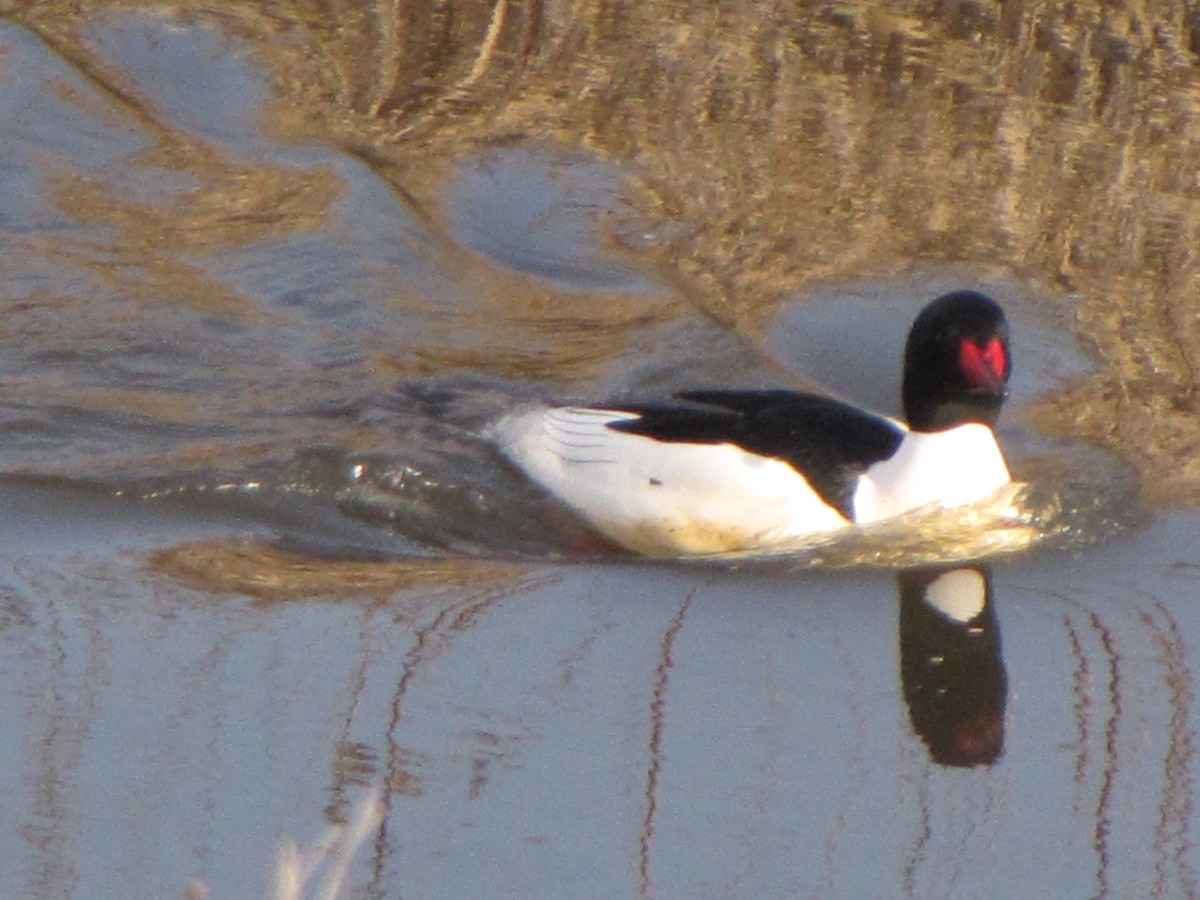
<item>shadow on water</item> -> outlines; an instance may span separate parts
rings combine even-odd
[[[1196,515],[1162,507],[1200,498],[1195,319],[1200,20],[1176,3],[743,4],[505,2],[143,5],[48,2],[0,5],[0,750],[0,896],[183,896],[267,896],[279,840],[350,822],[359,792],[373,787],[384,811],[348,872],[361,896],[1133,896],[1198,896]],[[851,535],[774,558],[648,563],[624,558],[508,468],[483,436],[497,414],[529,399],[664,394],[685,386],[812,386],[891,412],[903,335],[914,309],[953,286],[993,292],[1014,318],[1017,398],[1000,436],[1021,484],[989,510]]]

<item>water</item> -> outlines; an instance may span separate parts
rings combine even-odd
[[[527,10],[464,4],[437,52],[408,45],[389,4],[322,13],[237,6],[123,13],[46,7],[0,25],[0,548],[0,711],[6,804],[0,819],[0,895],[18,897],[271,896],[282,841],[309,846],[376,792],[384,815],[353,854],[344,897],[534,897],[1197,896],[1195,539],[1193,495],[1191,358],[1188,149],[1143,138],[1137,127],[1194,130],[1194,79],[1164,50],[1133,78],[1137,24],[1088,7],[1071,23],[1040,7],[948,11],[937,22],[857,6],[809,19],[649,21],[518,22]],[[990,510],[893,527],[775,557],[653,563],[620,557],[516,474],[482,436],[493,417],[527,399],[659,394],[690,385],[813,385],[893,413],[904,330],[924,300],[958,286],[999,296],[1013,317],[1016,376],[1000,435],[1022,486]],[[1187,58],[1186,24],[1168,19],[1159,42]],[[1136,162],[1113,177],[1119,146]],[[714,56],[704,40],[738,34]]]

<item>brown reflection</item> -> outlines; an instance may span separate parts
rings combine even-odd
[[[316,114],[343,121],[314,142],[290,124],[273,134],[269,123],[293,119],[284,105],[258,110],[264,124],[245,146],[230,148],[181,128],[121,67],[123,60],[100,51],[96,35],[122,21],[194,33],[196,44],[232,58],[251,50],[275,74],[291,79],[297,36],[321,25],[308,11],[231,5],[221,16],[172,19],[175,9],[142,4],[133,16],[119,4],[97,3],[76,7],[56,3],[17,14],[53,52],[18,56],[32,82],[50,95],[57,71],[83,77],[63,98],[77,111],[79,142],[86,146],[88,130],[143,140],[148,147],[114,167],[115,177],[60,159],[27,141],[15,166],[39,188],[47,214],[71,226],[9,234],[18,250],[8,275],[38,288],[0,313],[0,347],[22,363],[6,382],[6,399],[31,409],[80,408],[104,423],[136,416],[148,434],[91,446],[86,453],[31,454],[28,464],[38,470],[88,476],[121,468],[167,472],[190,468],[198,457],[236,467],[322,440],[371,450],[385,438],[347,418],[313,423],[312,410],[351,406],[358,397],[386,395],[399,377],[412,378],[463,370],[508,378],[595,379],[645,327],[677,317],[681,306],[670,296],[627,296],[591,290],[567,291],[491,263],[444,235],[439,215],[419,205],[406,182],[428,182],[438,192],[456,175],[456,153],[421,153],[419,170],[393,153],[392,135],[349,133],[341,99],[359,107],[357,90],[304,100],[305,129]],[[383,205],[391,184],[398,206],[380,246],[343,236],[346,227],[373,230],[363,206]],[[345,74],[358,77],[358,40],[346,22],[361,20],[357,3],[343,13],[323,52],[351,51],[356,58]],[[291,269],[319,268],[308,256],[340,261],[346,277],[289,279]],[[283,160],[282,149],[303,139],[310,161]],[[251,94],[255,85],[230,78],[221,88]],[[366,164],[376,171],[352,186],[346,175]],[[438,272],[445,282],[423,283],[425,272]],[[399,108],[378,98],[366,108]],[[364,195],[340,207],[355,187]],[[286,35],[275,29],[295,15]],[[420,40],[421,53],[441,45]],[[128,188],[145,179],[145,192]]]
[[[393,831],[400,824],[400,817],[392,814],[403,797],[419,796],[423,792],[422,777],[424,755],[406,745],[408,713],[405,707],[412,686],[442,653],[448,651],[457,636],[475,625],[489,609],[509,593],[488,589],[472,591],[457,591],[438,609],[433,617],[415,629],[415,641],[403,658],[401,673],[392,694],[386,730],[386,753],[381,765],[383,786],[382,813],[372,846],[370,896],[382,895],[384,879],[392,857],[403,843],[403,833],[394,836]],[[504,755],[491,741],[494,753],[485,760],[475,754],[472,760],[471,791],[482,791],[489,777],[487,766]],[[346,786],[337,780],[335,772],[334,796],[344,796]],[[476,732],[474,746],[489,742],[481,733]]]
[[[650,731],[648,742],[648,763],[645,788],[645,809],[639,841],[638,871],[639,877],[639,897],[647,898],[655,896],[651,853],[657,829],[659,812],[659,783],[664,759],[663,736],[670,675],[675,664],[674,653],[675,643],[682,631],[696,595],[696,589],[687,594],[662,638],[655,675],[654,689],[649,711]]]
[[[944,766],[968,767],[994,763],[1003,753],[1007,678],[1001,653],[999,629],[994,609],[990,567],[940,567],[909,570],[898,574],[900,605],[900,665],[903,693],[913,727],[924,742],[933,761]]]
[[[325,560],[287,552],[266,541],[249,539],[195,542],[155,553],[150,560],[151,569],[193,589],[216,593],[240,593],[269,604],[306,599],[339,599],[363,596],[378,601],[362,607],[362,630],[370,633],[372,617],[392,608],[396,617],[410,622],[414,641],[402,658],[382,735],[383,753],[351,737],[362,696],[367,690],[366,669],[375,663],[372,654],[363,654],[351,683],[351,693],[331,762],[330,801],[324,811],[330,825],[346,824],[353,796],[365,785],[382,784],[382,819],[373,832],[371,867],[375,881],[381,880],[396,846],[390,831],[394,806],[403,798],[421,796],[427,755],[406,744],[408,715],[405,708],[411,685],[454,643],[455,638],[478,623],[487,610],[519,590],[531,588],[533,578],[544,582],[557,576],[512,564],[474,559],[413,559],[386,563]],[[471,793],[481,792],[490,777],[489,768],[507,754],[498,737],[481,731],[474,735]]]
[[[1196,740],[1190,712],[1194,707],[1195,694],[1194,679],[1188,661],[1187,647],[1177,620],[1161,598],[1152,597],[1149,610],[1142,614],[1142,623],[1150,632],[1157,647],[1170,702],[1169,725],[1166,752],[1163,760],[1164,786],[1155,829],[1156,856],[1154,893],[1165,895],[1169,892],[1169,877],[1173,869],[1181,874],[1184,880],[1193,890],[1200,885],[1200,875],[1191,861],[1197,858],[1189,826],[1195,807],[1195,783],[1191,775],[1196,759]]]
[[[1135,4],[1017,0],[1000,4],[860,1],[828,5],[762,0],[687,8],[667,0],[617,6],[604,0],[557,4],[460,0],[436,4],[233,0],[188,14],[244,41],[279,92],[269,121],[286,139],[361,147],[437,222],[448,161],[500,142],[552,140],[628,163],[641,189],[634,201],[651,220],[686,223],[681,237],[637,248],[639,253],[690,282],[690,302],[733,329],[754,334],[778,301],[819,278],[888,274],[914,261],[963,262],[983,271],[1011,273],[1079,295],[1079,325],[1103,357],[1101,369],[1045,403],[1039,417],[1046,428],[1099,441],[1133,456],[1156,497],[1200,499],[1199,323],[1190,301],[1200,283],[1195,247],[1200,233],[1200,19],[1174,0]],[[594,322],[607,359],[615,351],[629,312],[609,313],[605,303],[522,286],[463,255],[464,268],[504,337],[495,356],[431,339],[422,359],[433,368],[449,365],[548,374],[561,362],[537,329],[503,323],[558,317],[566,304],[580,341]],[[85,35],[99,14],[130,6],[122,2],[48,0],[11,10],[115,98],[152,120],[153,113],[90,46]],[[126,222],[130,247],[151,248],[155,232],[205,238],[161,210],[138,227],[128,205],[103,198],[79,200],[103,220]],[[224,207],[262,210],[281,195],[255,176],[212,182],[198,194]],[[194,170],[206,152],[176,136],[157,151],[183,169]],[[166,244],[166,259],[151,268],[174,282],[188,277]],[[540,352],[521,355],[521,339]]]
[[[1101,611],[1054,591],[1048,595],[1065,607],[1061,628],[1073,665],[1072,710],[1075,724],[1072,814],[1086,822],[1094,859],[1094,880],[1097,895],[1111,894],[1121,862],[1122,828],[1129,824],[1121,811],[1123,781],[1136,785],[1137,794],[1147,799],[1158,792],[1153,832],[1153,887],[1147,895],[1168,894],[1175,885],[1184,885],[1184,894],[1192,895],[1199,876],[1194,865],[1195,843],[1190,824],[1195,805],[1195,731],[1191,716],[1195,695],[1194,681],[1179,620],[1162,599],[1141,587],[1130,592],[1142,601],[1129,620],[1109,607]],[[1150,682],[1159,686],[1164,718],[1149,732],[1144,723],[1148,699],[1144,689]],[[1157,739],[1146,740],[1152,730]]]
[[[1074,708],[1078,748],[1074,770],[1074,782],[1078,793],[1072,811],[1088,813],[1091,823],[1091,841],[1095,859],[1095,880],[1100,896],[1111,892],[1113,855],[1111,844],[1114,822],[1113,806],[1120,767],[1118,761],[1119,741],[1126,713],[1125,708],[1122,659],[1114,631],[1096,611],[1084,611],[1079,627],[1070,615],[1064,618],[1064,626],[1076,665],[1074,676]]]
[[[157,552],[150,557],[150,569],[193,589],[214,593],[239,593],[270,603],[301,599],[363,597],[385,600],[397,592],[414,588],[486,588],[489,595],[499,598],[528,585],[529,570],[516,564],[473,558],[404,559],[392,562],[366,562],[327,560],[285,551],[262,539],[197,541]]]
[[[362,605],[361,627],[367,647],[374,617],[384,612],[408,623],[413,641],[398,662],[399,673],[391,692],[384,721],[374,729],[383,751],[373,749],[374,742],[353,739],[368,689],[367,670],[380,662],[371,651],[362,654],[356,667],[330,763],[330,799],[323,813],[330,826],[346,825],[353,818],[352,802],[364,786],[380,785],[379,821],[370,830],[370,895],[380,895],[392,859],[404,838],[394,833],[404,799],[422,796],[429,755],[409,745],[409,713],[406,707],[412,689],[461,634],[478,624],[490,608],[516,592],[557,576],[509,564],[470,559],[409,560],[385,563],[344,562],[290,553],[262,540],[218,541],[190,543],[152,555],[150,568],[194,589],[217,593],[240,592],[267,603],[317,598],[369,597],[378,602]],[[477,797],[491,777],[490,768],[504,761],[508,751],[501,737],[481,730],[472,734],[470,794]]]

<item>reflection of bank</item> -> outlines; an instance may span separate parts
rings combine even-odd
[[[940,765],[968,767],[996,762],[1003,750],[1007,679],[1001,655],[999,630],[992,601],[991,571],[989,567],[939,568],[910,569],[898,575],[900,606],[900,664],[903,692],[913,727],[927,745],[932,760]]]

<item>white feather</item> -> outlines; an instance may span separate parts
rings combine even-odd
[[[871,524],[935,503],[948,507],[964,505],[982,500],[1010,482],[1010,475],[992,430],[983,424],[967,423],[938,433],[908,432],[896,453],[886,460],[871,466],[860,480],[854,494],[853,505],[856,524]]]
[[[649,555],[705,554],[783,546],[813,534],[844,528],[849,523],[838,511],[824,503],[801,474],[782,461],[752,454],[731,444],[693,444],[661,441],[608,428],[609,423],[640,418],[635,413],[574,407],[532,409],[513,414],[497,423],[494,433],[503,452],[537,482],[590,520],[600,531],[624,546]]]

